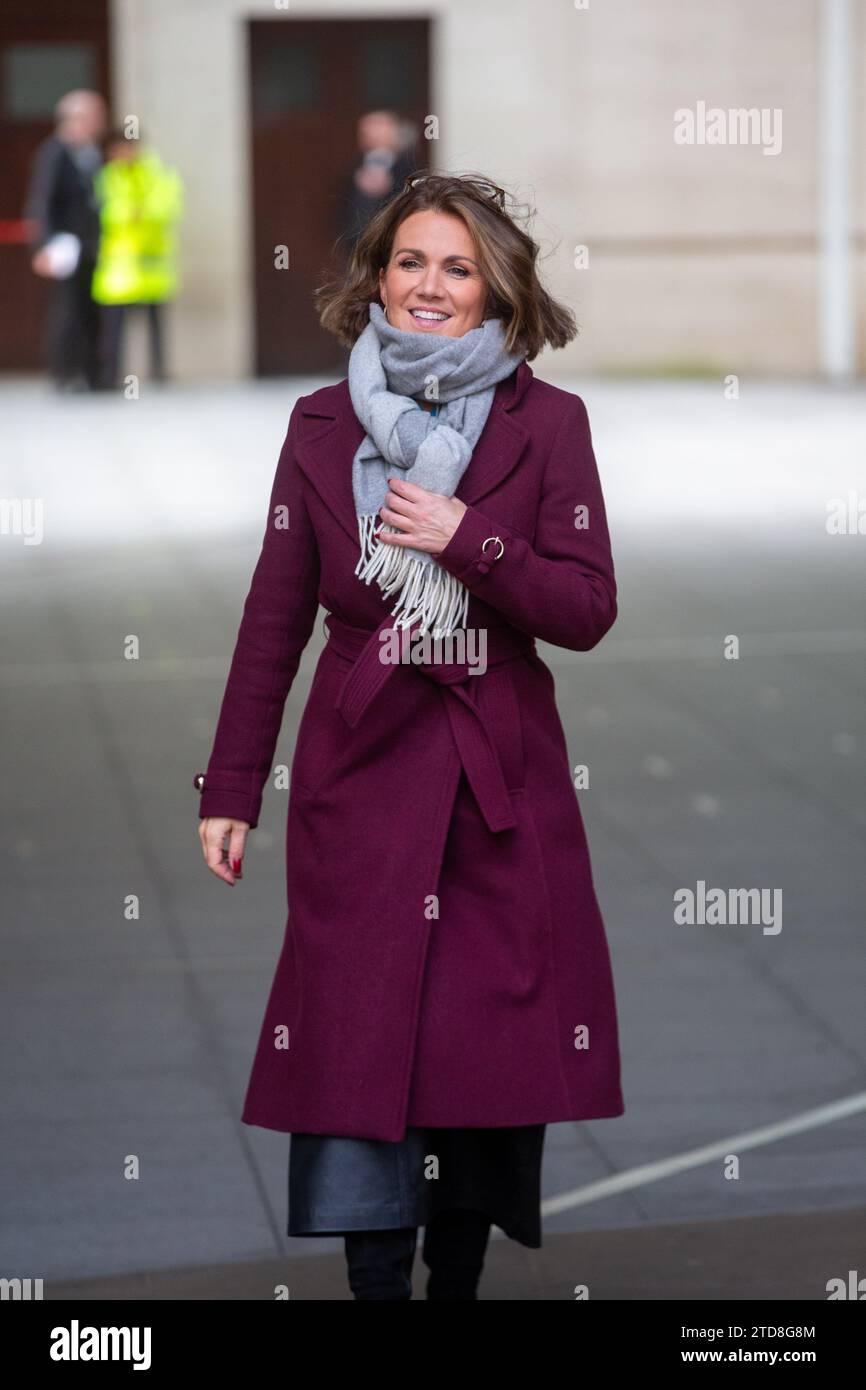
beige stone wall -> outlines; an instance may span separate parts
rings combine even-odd
[[[429,14],[434,18],[432,110],[441,123],[434,161],[442,167],[483,170],[533,202],[548,285],[575,308],[582,334],[568,349],[539,359],[538,369],[549,376],[625,370],[703,369],[744,374],[808,374],[817,370],[818,48],[820,0],[654,0],[590,0],[586,11],[565,0],[441,0],[420,4],[382,0],[321,0],[307,5],[293,1],[285,17]],[[183,241],[184,293],[175,310],[174,358],[183,376],[243,376],[252,362],[252,316],[245,20],[283,12],[263,0],[113,0],[117,112],[135,111],[160,150],[183,170],[188,208]],[[782,108],[782,150],[772,157],[754,145],[678,146],[673,139],[674,111],[702,102],[723,108]],[[866,0],[857,0],[854,91],[862,86]],[[857,231],[864,225],[864,182],[855,157]],[[866,149],[863,105],[858,103],[856,149]],[[574,251],[581,244],[589,249],[589,268],[575,269]],[[861,319],[863,275],[858,263],[856,280]]]

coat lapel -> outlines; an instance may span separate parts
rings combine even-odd
[[[295,443],[298,465],[353,542],[358,543],[358,527],[352,490],[351,463],[357,448],[364,436],[364,430],[352,407],[347,381],[343,380],[333,389],[312,394],[301,407],[303,415],[318,420],[322,428]],[[529,441],[529,431],[510,414],[527,389],[533,375],[531,367],[524,360],[509,377],[498,383],[488,419],[455,494],[468,505],[472,505],[500,484],[516,465]]]

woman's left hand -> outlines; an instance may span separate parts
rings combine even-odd
[[[467,505],[455,497],[449,498],[402,479],[388,478],[389,489],[380,512],[382,520],[398,529],[399,534],[379,530],[376,535],[386,544],[401,547],[410,547],[435,555],[444,550],[457,528]]]

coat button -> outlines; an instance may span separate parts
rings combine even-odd
[[[204,783],[205,777],[204,773],[198,772],[193,779],[193,784],[196,790],[202,792],[204,788]]]

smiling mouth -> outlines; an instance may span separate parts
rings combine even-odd
[[[445,322],[451,316],[443,311],[433,311],[427,310],[411,309],[409,312],[415,319],[421,322],[428,322],[432,323]]]

